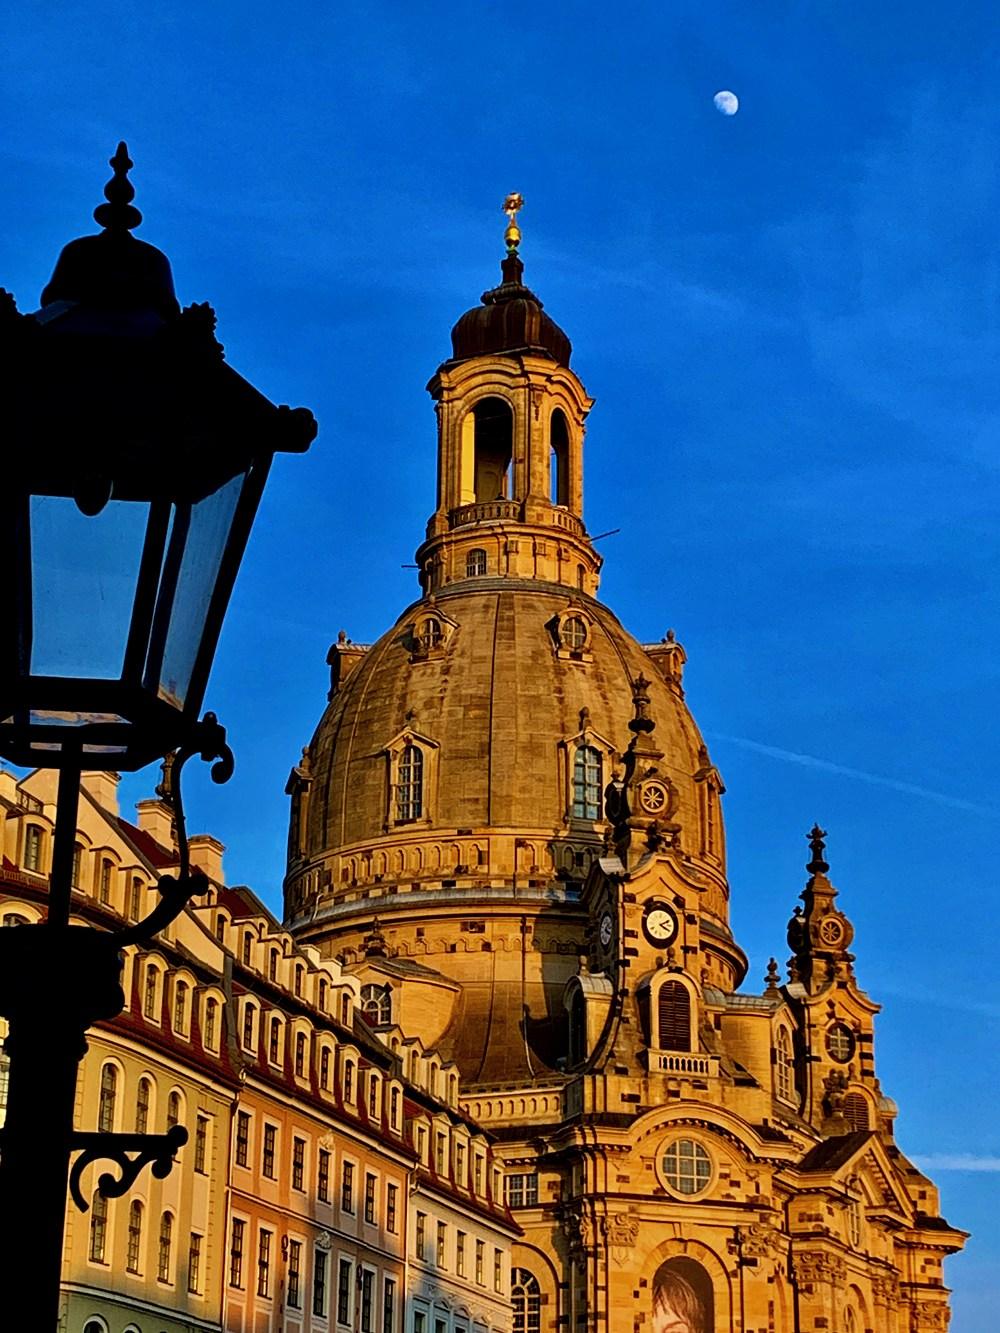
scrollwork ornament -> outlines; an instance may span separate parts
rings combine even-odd
[[[146,1165],[151,1163],[152,1175],[162,1180],[171,1172],[177,1151],[187,1143],[189,1135],[186,1127],[175,1125],[163,1135],[100,1133],[77,1133],[73,1139],[73,1148],[81,1151],[71,1170],[69,1185],[71,1197],[81,1213],[88,1211],[88,1205],[79,1186],[85,1167],[106,1159],[114,1164],[119,1173],[105,1172],[98,1177],[97,1189],[102,1198],[121,1198],[129,1191]]]

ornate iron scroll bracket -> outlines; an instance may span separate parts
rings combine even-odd
[[[209,890],[209,881],[202,871],[191,868],[181,789],[182,771],[188,760],[197,755],[205,762],[212,763],[211,775],[214,783],[226,783],[233,774],[235,762],[233,753],[226,741],[226,732],[214,713],[208,711],[194,729],[188,744],[168,756],[163,768],[163,780],[156,790],[173,811],[179,858],[178,876],[164,875],[158,882],[160,901],[147,917],[115,935],[116,948],[149,942],[177,918],[192,898]]]
[[[89,1207],[79,1187],[82,1175],[87,1166],[102,1160],[113,1162],[118,1171],[118,1176],[109,1171],[100,1174],[97,1184],[99,1194],[104,1198],[120,1198],[130,1190],[146,1165],[151,1163],[153,1176],[161,1180],[169,1174],[174,1164],[176,1152],[187,1143],[189,1135],[185,1127],[176,1124],[164,1134],[154,1135],[119,1133],[84,1132],[73,1134],[72,1148],[81,1152],[71,1169],[69,1187],[74,1203],[81,1212],[87,1212]]]

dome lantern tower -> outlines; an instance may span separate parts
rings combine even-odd
[[[425,595],[462,579],[488,577],[536,579],[595,595],[601,560],[588,537],[583,520],[582,460],[585,420],[593,402],[570,367],[571,342],[544,310],[541,301],[523,283],[523,265],[519,251],[521,233],[516,218],[524,202],[518,193],[505,199],[507,253],[502,263],[502,283],[482,295],[481,305],[463,314],[452,330],[453,356],[441,365],[428,386],[438,411],[438,468],[437,505],[416,558]]]

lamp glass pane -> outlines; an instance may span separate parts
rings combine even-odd
[[[241,474],[226,483],[216,491],[191,507],[190,523],[181,560],[166,639],[158,689],[161,698],[179,709],[183,707],[206,625],[210,604],[230,535],[233,519],[245,477]]]
[[[70,497],[31,496],[32,624],[31,672],[36,676],[117,679],[121,676],[149,510],[149,503],[111,500],[96,516],[83,515]]]

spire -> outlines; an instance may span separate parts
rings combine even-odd
[[[107,202],[96,206],[93,217],[106,231],[122,233],[133,230],[142,223],[142,213],[132,205],[136,190],[128,179],[128,173],[134,165],[128,154],[126,142],[121,141],[109,162],[114,174],[104,187],[104,195]]]
[[[797,907],[788,925],[787,940],[793,955],[789,962],[791,978],[803,982],[814,992],[836,976],[850,974],[853,957],[848,951],[854,933],[850,920],[834,905],[839,892],[826,876],[830,867],[826,857],[826,832],[817,822],[807,835],[811,856],[806,866],[810,877],[800,897],[805,905],[804,909]]]

